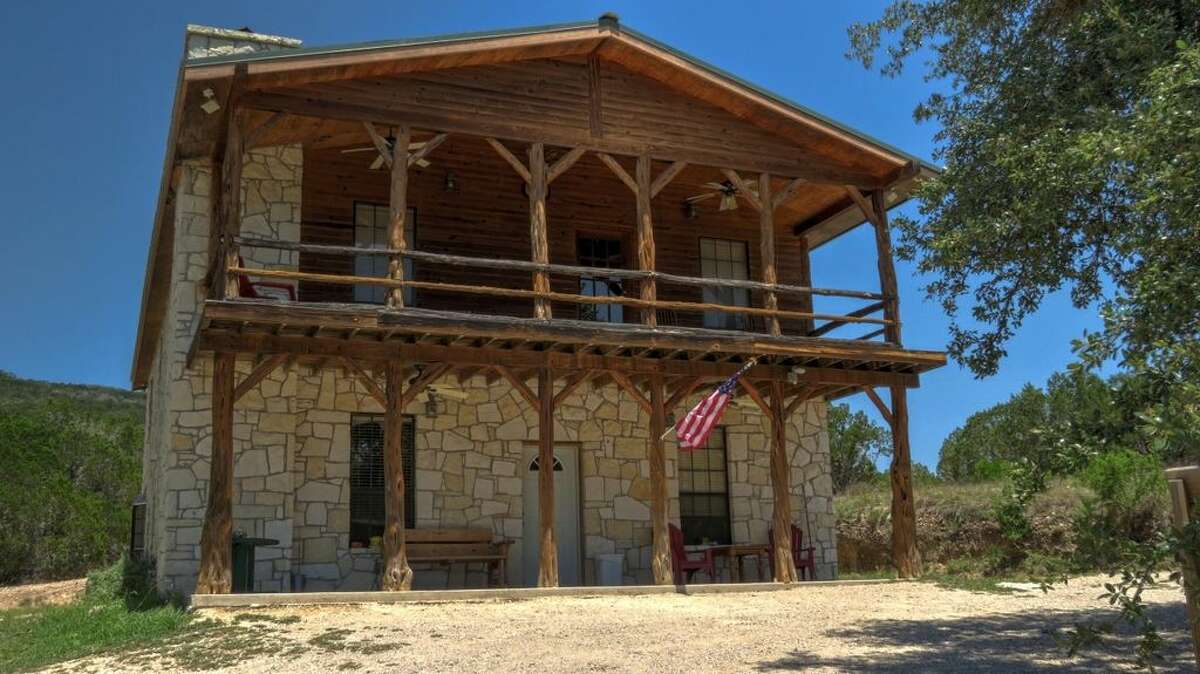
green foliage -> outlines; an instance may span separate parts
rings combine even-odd
[[[919,270],[934,277],[925,289],[953,319],[950,350],[979,376],[995,373],[1008,339],[1049,293],[1067,288],[1076,307],[1099,303],[1106,327],[1095,346],[1127,360],[1193,342],[1200,336],[1200,254],[1196,225],[1200,216],[1200,55],[1200,4],[1195,0],[1106,0],[1099,2],[953,0],[895,1],[876,20],[850,28],[851,56],[872,68],[880,51],[886,52],[881,72],[893,76],[918,54],[940,88],[915,110],[916,119],[938,121],[936,157],[944,161],[945,172],[918,189],[923,219],[898,218],[900,256],[917,260]]]
[[[1165,477],[1159,459],[1127,450],[1116,450],[1095,456],[1079,476],[1081,480],[1095,495],[1085,501],[1077,519],[1079,557],[1093,567],[1114,570],[1120,561],[1120,546],[1113,545],[1114,541],[1148,544],[1165,529],[1168,500]]]
[[[73,577],[116,559],[128,541],[129,505],[139,488],[142,438],[142,396],[100,387],[81,387],[25,381],[0,372],[0,473],[6,477],[0,484],[0,584],[23,580]]]
[[[851,412],[847,405],[837,404],[828,407],[828,426],[833,484],[835,493],[843,492],[849,485],[869,480],[877,475],[876,460],[891,455],[891,436],[889,431],[876,424],[863,411]]]
[[[145,591],[147,584],[146,567],[119,562],[89,576],[87,589],[83,598],[75,604],[0,612],[0,671],[21,671],[40,668],[52,663],[154,642],[166,636],[186,629],[192,620],[182,608],[164,603]]]

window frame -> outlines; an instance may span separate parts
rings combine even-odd
[[[385,211],[387,220],[382,227],[385,234],[385,241],[380,246],[365,246],[387,248],[386,234],[390,223],[390,204],[356,198],[352,202],[351,221],[352,239],[354,247],[360,246],[358,235],[359,226],[358,221],[359,207],[367,207]],[[355,255],[352,259],[355,275],[386,277],[387,258],[380,256]],[[389,288],[359,284],[352,286],[352,299],[356,303],[380,305],[385,304]],[[409,242],[409,249],[415,249],[418,235],[417,220],[417,208],[409,206],[407,224],[411,234]],[[384,260],[384,273],[377,275],[372,268],[372,273],[361,274],[358,267],[360,259]],[[404,258],[405,279],[414,279],[416,272],[415,261],[410,258]],[[416,306],[416,288],[404,287],[405,306]],[[372,299],[360,299],[359,292],[365,292]],[[373,229],[378,229],[379,225],[373,224],[369,226]],[[376,292],[381,299],[374,300]]]
[[[575,265],[598,269],[627,269],[627,259],[625,251],[629,248],[627,237],[618,234],[583,231],[575,231]],[[610,244],[615,243],[618,248],[618,255],[624,264],[620,266],[612,266],[602,267],[584,262],[584,257],[581,253],[581,244],[584,240],[605,242]],[[618,304],[590,304],[582,303],[577,306],[577,316],[579,320],[617,324],[625,322],[624,305]],[[622,295],[616,295],[610,292],[603,295],[597,295],[587,292],[586,282],[591,282],[593,287],[604,279],[601,273],[579,277],[579,294],[590,296],[626,296],[628,285],[621,281]],[[592,316],[587,315],[589,311],[595,311]]]
[[[705,278],[736,280],[749,280],[754,276],[751,265],[750,246],[747,240],[700,236],[697,240],[698,248],[699,276]],[[717,265],[724,262],[732,267],[735,263],[734,259],[723,260],[717,257],[709,258],[705,256],[705,242],[711,242],[715,246],[720,244],[732,250],[734,246],[739,246],[743,254],[745,273],[743,278],[739,279],[733,275],[727,276],[719,275],[706,275],[705,264],[707,260]],[[706,286],[701,289],[701,301],[707,304],[719,304],[729,306],[752,307],[752,298],[749,290],[741,288],[718,288]],[[701,322],[703,327],[711,329],[746,330],[750,327],[747,315],[720,311],[704,311]]]
[[[364,548],[370,547],[370,538],[377,535],[382,537],[386,522],[386,509],[387,487],[383,463],[384,434],[386,430],[386,418],[385,414],[363,413],[351,413],[350,432],[351,444],[349,451],[350,475],[348,479],[350,490],[349,539],[351,543],[360,542]],[[379,428],[378,449],[378,463],[369,469],[378,476],[378,484],[369,486],[379,490],[376,500],[377,505],[372,504],[369,498],[365,504],[354,497],[357,493],[361,496],[366,485],[358,484],[363,479],[356,474],[362,469],[357,467],[355,444],[356,429],[368,424],[377,424]],[[416,417],[412,415],[403,415],[402,430],[409,442],[402,442],[402,455],[406,483],[405,496],[405,528],[414,528],[417,517],[415,476],[416,472]],[[361,515],[362,509],[370,509],[372,517],[364,519]],[[371,530],[364,536],[358,531],[363,528]],[[374,481],[374,475],[367,479]]]
[[[712,540],[717,544],[732,544],[732,522],[730,492],[730,468],[726,428],[722,426],[716,426],[704,448],[690,452],[680,452],[677,468],[678,490],[680,501],[680,528],[684,535],[685,543],[689,545],[702,543],[701,536],[695,533],[694,520],[723,520],[724,540]],[[724,479],[721,491],[707,490],[684,489],[684,474],[701,472],[707,475],[718,472],[707,467],[702,469],[684,468],[684,456],[688,456],[690,462],[698,451],[710,452],[719,450],[722,454]],[[718,494],[724,498],[723,514],[714,515],[690,515],[686,512],[688,500],[703,497],[710,498]],[[720,437],[720,447],[712,447],[713,437]],[[711,480],[706,479],[706,483],[711,487]],[[696,484],[692,475],[692,485]]]

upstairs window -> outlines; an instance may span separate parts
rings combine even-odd
[[[746,242],[711,238],[700,238],[701,275],[705,278],[735,280],[749,280],[748,246]],[[744,307],[750,306],[750,291],[742,288],[706,287],[703,290],[703,302],[713,304]],[[703,324],[704,328],[739,330],[747,329],[746,315],[716,311],[704,311]]]
[[[362,202],[354,202],[354,231],[356,247],[382,249],[389,249],[390,210],[388,205]],[[382,255],[356,255],[354,261],[354,275],[383,278],[388,276],[389,257]],[[354,302],[384,304],[390,288],[372,285],[354,285]],[[415,209],[409,208],[406,220],[405,237],[411,248],[415,243]],[[405,279],[412,279],[414,267],[411,258],[403,260]],[[403,289],[405,306],[413,306],[414,293],[412,288],[407,287]]]
[[[386,487],[383,459],[385,419],[383,415],[356,414],[351,417],[350,488],[350,541],[369,548],[371,538],[383,535],[386,518]],[[405,484],[405,528],[415,528],[415,419],[407,415],[403,421],[402,455]]]
[[[577,240],[577,258],[579,266],[602,268],[624,268],[624,261],[620,239],[581,237]],[[620,279],[605,277],[601,272],[594,275],[580,277],[580,295],[597,297],[622,296],[624,292],[624,287]],[[624,323],[623,306],[619,304],[578,304],[579,319],[584,320],[617,323]]]

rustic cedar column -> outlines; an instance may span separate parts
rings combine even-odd
[[[899,576],[903,578],[916,577],[920,572],[920,562],[916,544],[915,507],[913,501],[910,448],[908,434],[907,390],[902,386],[891,386],[890,390],[892,403],[891,426],[893,445],[893,456],[890,471],[892,491],[891,513],[893,530],[892,539],[892,554]],[[888,342],[899,345],[901,340],[898,299],[898,288],[892,255],[886,205],[883,190],[874,190],[871,195],[871,202],[878,254],[878,263],[881,291],[885,298],[884,317],[891,322],[885,326],[885,337]]]
[[[243,139],[244,113],[235,110],[230,121],[220,176],[220,214],[219,233],[225,258],[219,262],[223,265],[220,277],[224,279],[224,286],[221,291],[226,299],[239,297],[239,277],[228,273],[228,269],[239,266],[239,249],[234,239],[240,234],[241,216],[241,179],[243,164]]]
[[[553,372],[548,368],[542,368],[538,374],[539,432],[539,450],[538,455],[539,469],[538,480],[539,500],[540,550],[538,587],[559,587],[559,575],[555,528],[554,457],[554,401]]]
[[[223,594],[232,592],[232,509],[233,487],[233,428],[234,370],[235,354],[219,351],[214,357],[212,404],[212,443],[208,499],[200,543],[201,558],[196,594]]]
[[[651,496],[652,550],[651,565],[655,583],[662,585],[672,584],[674,580],[669,545],[668,512],[668,502],[669,496],[666,472],[666,461],[663,435],[665,434],[666,418],[663,375],[657,373],[652,375],[649,382],[651,411],[649,432],[650,438],[649,456]]]
[[[651,161],[649,155],[640,155],[637,160],[636,169],[636,209],[638,225],[638,251],[639,271],[654,271],[656,267],[656,252],[652,221],[651,202],[652,196]],[[652,302],[656,300],[656,280],[651,278],[641,280],[641,300]],[[657,326],[656,310],[652,308],[642,309],[642,323],[648,326]]]
[[[403,459],[403,369],[400,362],[393,360],[386,363],[386,402],[383,457],[385,480],[385,525],[383,537],[383,568],[381,586],[384,591],[406,591],[411,589],[413,573],[408,561],[405,538],[405,486]]]
[[[771,431],[771,447],[769,464],[772,483],[774,504],[773,509],[772,527],[774,531],[774,581],[784,583],[796,582],[797,578],[792,551],[791,537],[790,464],[786,443],[786,417],[784,409],[784,394],[782,382],[772,379],[770,391]]]
[[[770,174],[763,172],[759,177],[759,190],[758,199],[761,205],[759,209],[760,217],[760,251],[763,283],[773,285],[777,283],[773,211],[770,180]],[[777,297],[775,292],[769,290],[764,292],[764,307],[773,311],[778,309]],[[780,335],[781,331],[778,316],[772,316],[767,319],[767,327],[770,335]]]
[[[529,172],[528,191],[530,214],[530,232],[533,263],[549,264],[546,203],[548,181],[543,143],[533,143],[529,149]],[[533,273],[533,291],[547,294],[550,290],[549,274],[544,271],[538,271]],[[535,318],[550,319],[552,315],[550,300],[538,297],[535,301]],[[557,574],[555,574],[555,586],[557,586]],[[551,390],[550,397],[554,398]]]
[[[411,127],[404,125],[399,127],[394,146],[391,168],[391,184],[389,204],[390,217],[389,228],[389,246],[396,251],[406,251],[408,246],[406,235],[406,223],[408,215],[407,197],[409,150],[411,138]],[[389,261],[389,278],[396,281],[405,281],[403,255],[392,255]],[[388,294],[388,306],[394,308],[404,308],[404,287],[391,288]]]
[[[799,285],[812,288],[812,278],[810,248],[806,236],[799,236],[798,241],[798,261]],[[799,310],[803,312],[812,313],[814,309],[813,295],[805,293],[798,298]],[[801,320],[802,334],[806,335],[814,329],[814,321],[810,318]]]

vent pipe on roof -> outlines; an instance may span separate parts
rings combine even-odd
[[[258,34],[247,28],[236,30],[189,24],[186,28],[185,43],[185,58],[189,60],[212,57],[273,51],[300,47],[303,43],[298,39],[274,35]]]
[[[620,32],[619,15],[614,12],[606,12],[598,18],[598,24],[601,29],[607,29],[613,32]]]

